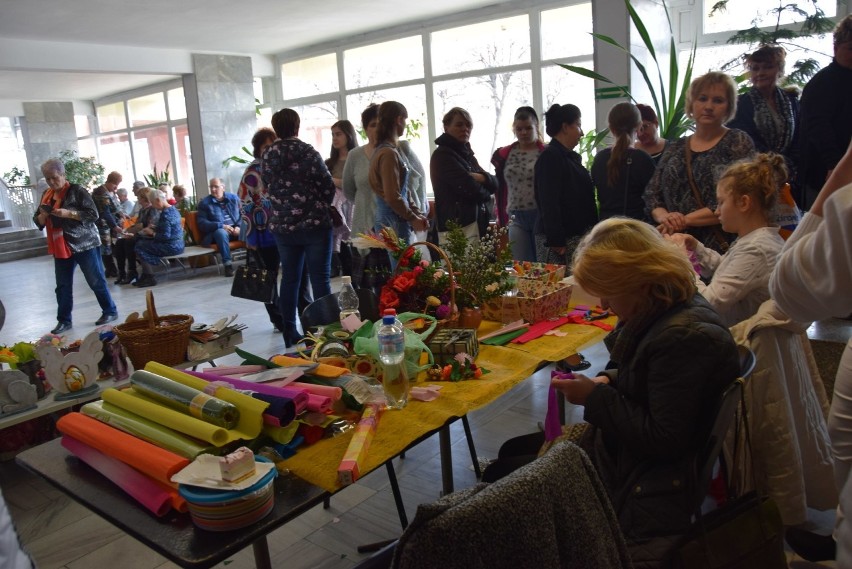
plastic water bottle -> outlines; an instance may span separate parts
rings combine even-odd
[[[357,293],[352,285],[350,276],[342,276],[342,286],[338,294],[338,301],[340,312],[340,320],[342,321],[348,316],[353,314],[360,319],[359,304],[359,299]]]
[[[380,359],[383,365],[383,389],[386,396],[389,408],[396,409],[403,409],[407,403],[409,392],[409,382],[405,362],[405,345],[404,330],[393,310],[386,310],[377,334],[378,338]]]

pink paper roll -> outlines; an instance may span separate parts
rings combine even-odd
[[[307,407],[308,411],[326,413],[331,411],[333,402],[330,397],[313,394],[309,394]]]
[[[342,395],[342,388],[338,387],[320,385],[298,382],[291,382],[288,387],[293,388],[303,389],[309,393],[328,397],[332,399],[332,401],[337,401],[341,399]],[[270,382],[274,384],[276,382]]]
[[[171,497],[169,492],[165,490],[152,479],[122,462],[106,455],[86,444],[68,435],[63,435],[61,444],[73,454],[117,485],[125,492],[157,516],[162,518],[171,508]]]
[[[184,372],[209,382],[215,381],[219,381],[227,383],[231,385],[236,389],[245,390],[249,390],[268,395],[283,397],[287,397],[293,400],[296,410],[296,414],[301,413],[307,407],[308,401],[308,394],[305,390],[289,388],[283,388],[265,383],[255,383],[226,376],[219,376],[187,370]]]
[[[258,373],[267,370],[267,367],[259,365],[245,365],[243,366],[225,366],[209,367],[204,369],[203,373],[214,375],[222,375],[235,376],[254,373]]]

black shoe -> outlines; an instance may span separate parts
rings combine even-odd
[[[233,265],[229,264],[230,265],[225,265],[225,271],[224,276],[228,277],[232,277],[235,273],[235,268],[234,270]]]
[[[583,355],[579,353],[575,353],[565,358],[557,363],[557,368],[562,370],[574,372],[583,371],[591,367],[591,363],[587,361]]]
[[[124,273],[119,273],[118,278],[113,283],[117,285],[126,284],[125,282],[128,276]]]
[[[138,281],[138,275],[136,272],[132,272],[127,275],[119,284],[123,285],[128,284],[133,284],[137,279]]]
[[[116,320],[117,318],[117,314],[103,314],[95,323],[96,326],[100,326]]]
[[[794,527],[789,527],[785,533],[785,540],[792,550],[798,555],[807,561],[816,562],[830,560],[834,560],[836,555],[836,543],[831,535],[822,535]]]
[[[156,286],[157,282],[153,275],[144,274],[136,280],[133,284],[133,286],[140,287]]]
[[[52,334],[57,335],[72,328],[72,322],[58,322],[57,326],[53,329],[51,331]]]

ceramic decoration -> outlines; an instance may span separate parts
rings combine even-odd
[[[18,370],[5,370],[0,372],[0,416],[21,412],[36,407],[37,399],[37,393],[36,386],[31,383],[27,375]]]
[[[96,383],[99,373],[98,364],[103,357],[102,344],[98,331],[93,331],[85,337],[78,351],[64,354],[57,346],[50,344],[36,346],[36,351],[42,363],[46,379],[57,393],[56,397],[60,398],[79,395],[97,389]]]

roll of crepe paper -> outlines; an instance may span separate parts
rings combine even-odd
[[[349,370],[345,368],[341,368],[322,363],[321,362],[313,374],[322,377],[334,378],[349,372]],[[296,358],[280,355],[276,355],[271,358],[272,362],[282,367],[305,364],[305,360],[300,358]]]
[[[284,397],[274,396],[256,392],[252,392],[252,397],[269,403],[269,406],[263,414],[264,424],[278,427],[286,425],[293,421],[295,417],[295,406],[292,399]]]
[[[82,413],[120,430],[191,460],[203,453],[215,453],[215,449],[165,426],[159,424],[144,417],[103,401],[96,401],[84,405],[81,409]]]
[[[130,382],[135,390],[149,398],[217,426],[227,429],[233,429],[239,422],[239,411],[236,406],[202,391],[148,371],[138,370],[131,375]]]
[[[293,421],[289,425],[281,427],[273,427],[266,424],[263,428],[263,433],[278,443],[283,444],[289,444],[297,434],[300,423],[297,421]]]
[[[183,372],[155,362],[149,362],[144,369],[148,371],[202,391],[235,405],[240,410],[240,418],[236,428],[229,431],[233,437],[231,440],[240,439],[250,440],[255,438],[260,434],[263,423],[262,414],[269,405],[266,403],[228,388],[219,386],[215,387],[209,386],[203,380]]]
[[[180,511],[186,511],[186,501],[178,495],[177,490],[171,491],[151,478],[120,461],[105,454],[82,442],[68,435],[63,435],[61,443],[63,447],[118,486],[125,492],[147,509],[159,517],[164,516],[172,508],[173,502],[184,508]]]
[[[77,412],[72,412],[60,418],[57,424],[57,429],[64,434],[68,435],[126,464],[164,484],[169,485],[172,476],[191,462],[183,457],[104,424],[97,420]]]
[[[381,412],[381,408],[374,404],[366,404],[361,418],[356,426],[355,431],[338,469],[338,482],[343,485],[353,484],[361,475],[369,447],[377,427]]]
[[[213,375],[222,375],[235,376],[247,374],[258,373],[269,369],[268,367],[260,365],[243,365],[241,366],[225,366],[209,367],[202,370],[206,373]]]
[[[238,435],[232,435],[233,431],[229,431],[165,406],[156,401],[150,399],[130,388],[121,391],[112,388],[104,390],[102,394],[103,400],[113,405],[135,414],[143,416],[159,424],[189,436],[209,443],[217,447],[223,446],[229,442],[242,438]]]
[[[343,392],[342,388],[333,386],[320,385],[298,382],[294,382],[289,385],[290,388],[302,389],[312,394],[328,397],[333,401],[337,401],[341,399]]]
[[[308,400],[308,395],[306,391],[290,388],[284,388],[273,385],[267,383],[259,384],[225,376],[221,377],[198,372],[187,371],[186,373],[204,381],[213,381],[224,382],[231,385],[236,389],[245,390],[267,395],[290,398],[294,402],[296,416],[306,408]]]
[[[332,409],[333,402],[330,397],[313,394],[309,394],[307,409],[312,412],[329,413]]]

